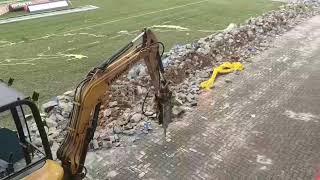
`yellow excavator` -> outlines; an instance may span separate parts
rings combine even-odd
[[[127,45],[121,49],[111,57],[98,66],[92,69],[76,88],[74,97],[73,108],[71,112],[66,135],[61,144],[57,152],[57,157],[59,161],[53,161],[52,155],[44,124],[42,120],[38,109],[34,102],[30,99],[18,96],[13,99],[0,103],[0,118],[2,118],[1,113],[6,112],[5,115],[11,114],[16,127],[15,131],[0,127],[0,141],[1,145],[0,156],[0,179],[52,180],[73,179],[83,179],[86,175],[85,161],[89,144],[92,139],[98,123],[98,115],[102,101],[115,80],[129,70],[134,65],[143,60],[147,67],[155,95],[156,111],[159,122],[163,126],[165,134],[169,123],[171,122],[172,111],[171,98],[173,93],[169,90],[168,83],[164,76],[164,68],[161,59],[164,49],[164,45],[158,41],[154,33],[148,29],[144,29],[142,33],[135,38]],[[30,130],[26,119],[25,112],[26,106],[31,112],[36,123],[37,134],[41,137],[42,149],[36,147],[30,136]],[[136,42],[142,38],[142,42],[136,45]]]

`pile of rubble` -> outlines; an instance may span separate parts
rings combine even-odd
[[[226,61],[248,61],[249,57],[253,56],[270,47],[270,43],[274,37],[278,36],[285,32],[301,21],[318,13],[319,1],[308,0],[301,3],[284,5],[279,10],[271,11],[258,17],[248,19],[245,23],[240,25],[230,24],[228,28],[223,31],[211,35],[191,44],[181,45],[174,47],[167,53],[164,56],[163,62],[166,68],[166,77],[171,83],[171,88],[174,93],[174,105],[173,112],[175,117],[179,117],[185,111],[197,106],[197,98],[200,93],[199,84],[208,78],[212,72],[212,67],[220,64]],[[141,114],[141,106],[146,98],[145,107],[148,113],[153,113],[152,88],[148,96],[149,86],[149,78],[144,65],[137,65],[131,69],[127,75],[120,78],[111,87],[109,95],[104,102],[101,109],[99,125],[95,134],[94,139],[91,144],[91,149],[108,148],[115,146],[121,146],[121,137],[126,136],[132,136],[143,133],[147,135],[155,126],[154,117],[147,117]],[[69,115],[72,109],[73,92],[69,91],[54,100],[43,105],[43,109],[48,113],[44,119],[46,121],[49,140],[53,145],[53,151],[57,147],[63,138],[65,133],[64,131],[67,124]]]

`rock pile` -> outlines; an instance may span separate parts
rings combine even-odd
[[[197,98],[200,92],[199,84],[208,78],[212,72],[212,66],[221,64],[225,61],[245,61],[250,57],[268,48],[274,36],[278,36],[285,32],[304,19],[318,13],[319,1],[307,0],[301,3],[283,5],[279,10],[272,11],[255,18],[250,18],[243,24],[238,25],[232,24],[225,30],[201,39],[191,44],[181,45],[177,45],[164,55],[163,62],[166,68],[166,75],[168,80],[171,81],[171,88],[174,93],[174,105],[173,112],[175,117],[179,117],[184,112],[193,107],[197,106]],[[91,146],[92,149],[107,148],[114,146],[120,146],[120,138],[123,136],[133,136],[140,133],[147,133],[152,130],[154,116],[147,117],[142,114],[141,109],[143,103],[147,114],[153,114],[153,91],[149,87],[150,81],[145,66],[141,64],[131,69],[127,76],[120,77],[113,85],[101,108],[99,125],[93,139]],[[72,100],[73,92],[69,91],[63,95],[58,97],[53,101],[45,104],[43,108],[47,113],[44,119],[48,127],[49,140],[56,148],[63,137],[68,117],[72,107]]]
[[[210,57],[218,62],[227,59],[231,60],[235,58],[240,61],[262,51],[268,47],[268,43],[269,37],[273,37],[281,34],[291,28],[302,19],[306,18],[314,14],[313,7],[309,5],[299,4],[287,4],[289,5],[282,6],[280,10],[275,11],[271,11],[258,17],[248,19],[245,24],[239,25],[220,33],[216,34],[200,39],[197,43],[196,52]],[[316,6],[319,3],[315,3]]]
[[[50,142],[52,152],[54,152],[53,155],[55,157],[55,153],[63,140],[66,133],[65,131],[73,105],[73,101],[74,91],[68,91],[62,95],[58,96],[52,100],[42,105],[41,110],[47,114],[42,115],[43,123],[44,123],[46,132],[48,136],[49,144]],[[41,147],[42,145],[41,139],[34,120],[30,120],[29,126],[31,133],[31,138],[33,142],[36,146]]]

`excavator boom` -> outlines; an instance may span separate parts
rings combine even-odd
[[[73,108],[68,126],[66,138],[64,140],[57,153],[57,157],[61,160],[64,171],[67,178],[76,179],[80,179],[84,177],[85,173],[83,173],[84,165],[87,152],[88,146],[92,138],[97,125],[99,111],[103,98],[110,87],[115,80],[124,73],[128,71],[132,66],[141,60],[144,60],[151,78],[152,86],[154,87],[155,97],[157,105],[157,111],[159,122],[163,124],[165,130],[171,121],[171,93],[168,87],[168,83],[165,79],[163,73],[164,72],[159,51],[160,42],[158,42],[154,34],[149,30],[145,29],[144,31],[126,46],[109,59],[89,72],[85,79],[77,86],[74,99]],[[141,38],[142,36],[142,44],[130,50],[134,46],[134,42]]]

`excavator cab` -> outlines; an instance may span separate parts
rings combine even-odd
[[[40,115],[39,111],[35,103],[21,93],[3,83],[0,83],[0,145],[1,143],[0,152],[0,179],[21,179],[26,178],[29,174],[33,173],[39,169],[42,169],[48,161],[52,159],[52,156],[48,140]],[[36,146],[31,137],[32,130],[41,140],[41,146]],[[26,120],[26,114],[31,117],[30,120]],[[31,129],[30,124],[37,126]],[[36,121],[33,123],[29,121]]]

